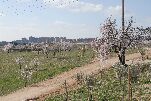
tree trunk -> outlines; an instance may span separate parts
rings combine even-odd
[[[125,65],[125,52],[121,54],[123,55],[121,56],[122,60],[122,65]]]
[[[126,65],[125,62],[126,61],[125,58],[125,49],[123,47],[119,52],[118,57],[121,64],[125,66]]]
[[[22,64],[20,62],[19,65],[20,71],[22,68]]]
[[[24,87],[27,87],[27,82],[28,82],[26,78],[25,82]]]

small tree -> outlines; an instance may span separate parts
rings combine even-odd
[[[100,48],[100,53],[103,58],[104,56],[106,60],[107,58],[111,52],[112,51],[116,53],[118,57],[121,64],[125,66],[126,66],[125,59],[126,61],[125,56],[126,50],[130,47],[135,47],[142,42],[142,38],[143,34],[142,32],[141,34],[139,28],[136,28],[132,27],[132,25],[134,22],[132,18],[128,21],[128,24],[124,31],[124,32],[120,29],[118,28],[116,24],[116,20],[112,20],[111,16],[110,18],[107,18],[107,19],[103,25],[101,27],[101,34],[102,34],[100,39],[98,40],[100,45],[99,50]]]
[[[15,46],[13,44],[9,43],[8,44],[4,46],[3,51],[9,53],[10,53],[11,49]]]
[[[22,65],[20,66],[23,68],[20,69],[21,75],[23,79],[25,82],[25,87],[26,87],[28,82],[31,78],[34,72],[36,72],[40,70],[39,66],[40,62],[39,64],[39,59],[38,58],[34,58],[31,62],[28,63],[28,65],[25,65],[24,69]],[[37,72],[36,74],[36,79],[37,77]]]
[[[127,66],[125,57],[126,51],[129,47],[136,47],[140,45],[144,39],[144,33],[142,33],[141,28],[136,28],[131,25],[134,23],[134,22],[132,18],[128,21],[128,25],[123,27],[125,28],[121,30],[121,29],[117,27],[116,22],[116,20],[114,20],[110,17],[111,18],[107,18],[107,19],[103,25],[101,27],[101,34],[102,34],[100,39],[98,40],[100,53],[103,59],[104,60],[108,59],[110,53],[113,52],[117,54],[119,61],[120,65],[120,70],[121,70],[125,69],[128,74],[128,83],[129,91],[128,89],[129,95],[129,99],[133,98],[132,97],[131,90],[131,81],[130,72],[130,68]],[[124,94],[125,88],[123,84],[123,86],[123,100],[124,98]],[[123,73],[122,74],[124,73],[123,71],[119,74]],[[125,82],[124,78],[123,81],[124,82]]]
[[[48,59],[49,51],[49,45],[47,43],[43,45],[42,48],[43,52],[46,56]]]
[[[40,69],[39,67],[40,63],[38,58],[34,58],[30,63],[30,66],[33,72],[38,72]],[[36,74],[36,79],[37,77],[37,73]]]
[[[19,65],[19,67],[21,70],[24,62],[25,62],[23,57],[18,57],[14,60],[16,60],[17,65]]]
[[[21,75],[23,78],[25,82],[25,85],[24,86],[26,87],[28,82],[31,78],[33,73],[32,69],[28,66],[26,65],[25,67],[21,69]]]
[[[82,58],[85,54],[86,50],[86,45],[83,45],[81,51],[82,49]]]

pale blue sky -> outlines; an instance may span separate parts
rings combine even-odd
[[[113,17],[118,19],[120,23],[121,15],[121,0],[83,0],[75,1],[73,4],[72,0],[54,0],[55,2],[52,0],[0,0],[0,41],[7,40],[5,41],[10,41],[22,38],[22,37],[37,36],[35,37],[45,36],[49,37],[54,36],[65,36],[68,38],[91,37],[95,37],[99,36],[99,29],[100,25],[108,16],[113,15]],[[151,26],[151,8],[150,3],[151,5],[151,0],[125,0],[126,12],[126,17],[127,19],[133,15],[137,25],[150,26]]]

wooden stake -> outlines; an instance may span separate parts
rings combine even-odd
[[[129,94],[128,99],[130,101],[132,101],[132,96],[131,83],[131,79],[130,66],[128,66],[128,96]]]

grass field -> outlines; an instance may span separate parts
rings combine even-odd
[[[90,62],[93,58],[94,57],[93,53],[91,49],[87,49],[83,57],[82,54],[79,50],[74,50],[67,52],[57,53],[55,57],[53,57],[53,53],[51,51],[49,54],[49,58],[48,58],[43,54],[42,53],[38,55],[37,53],[31,52],[16,52],[8,53],[0,52],[0,96],[8,94],[11,92],[16,91],[16,90],[24,87],[25,83],[24,79],[22,78],[19,65],[16,63],[15,59],[18,57],[23,57],[25,62],[22,67],[23,68],[31,62],[34,58],[38,58],[39,62],[40,63],[38,67],[40,70],[41,71],[34,72],[31,78],[28,82],[28,85],[42,81],[53,77],[56,75],[74,68],[77,67],[79,67]]]

